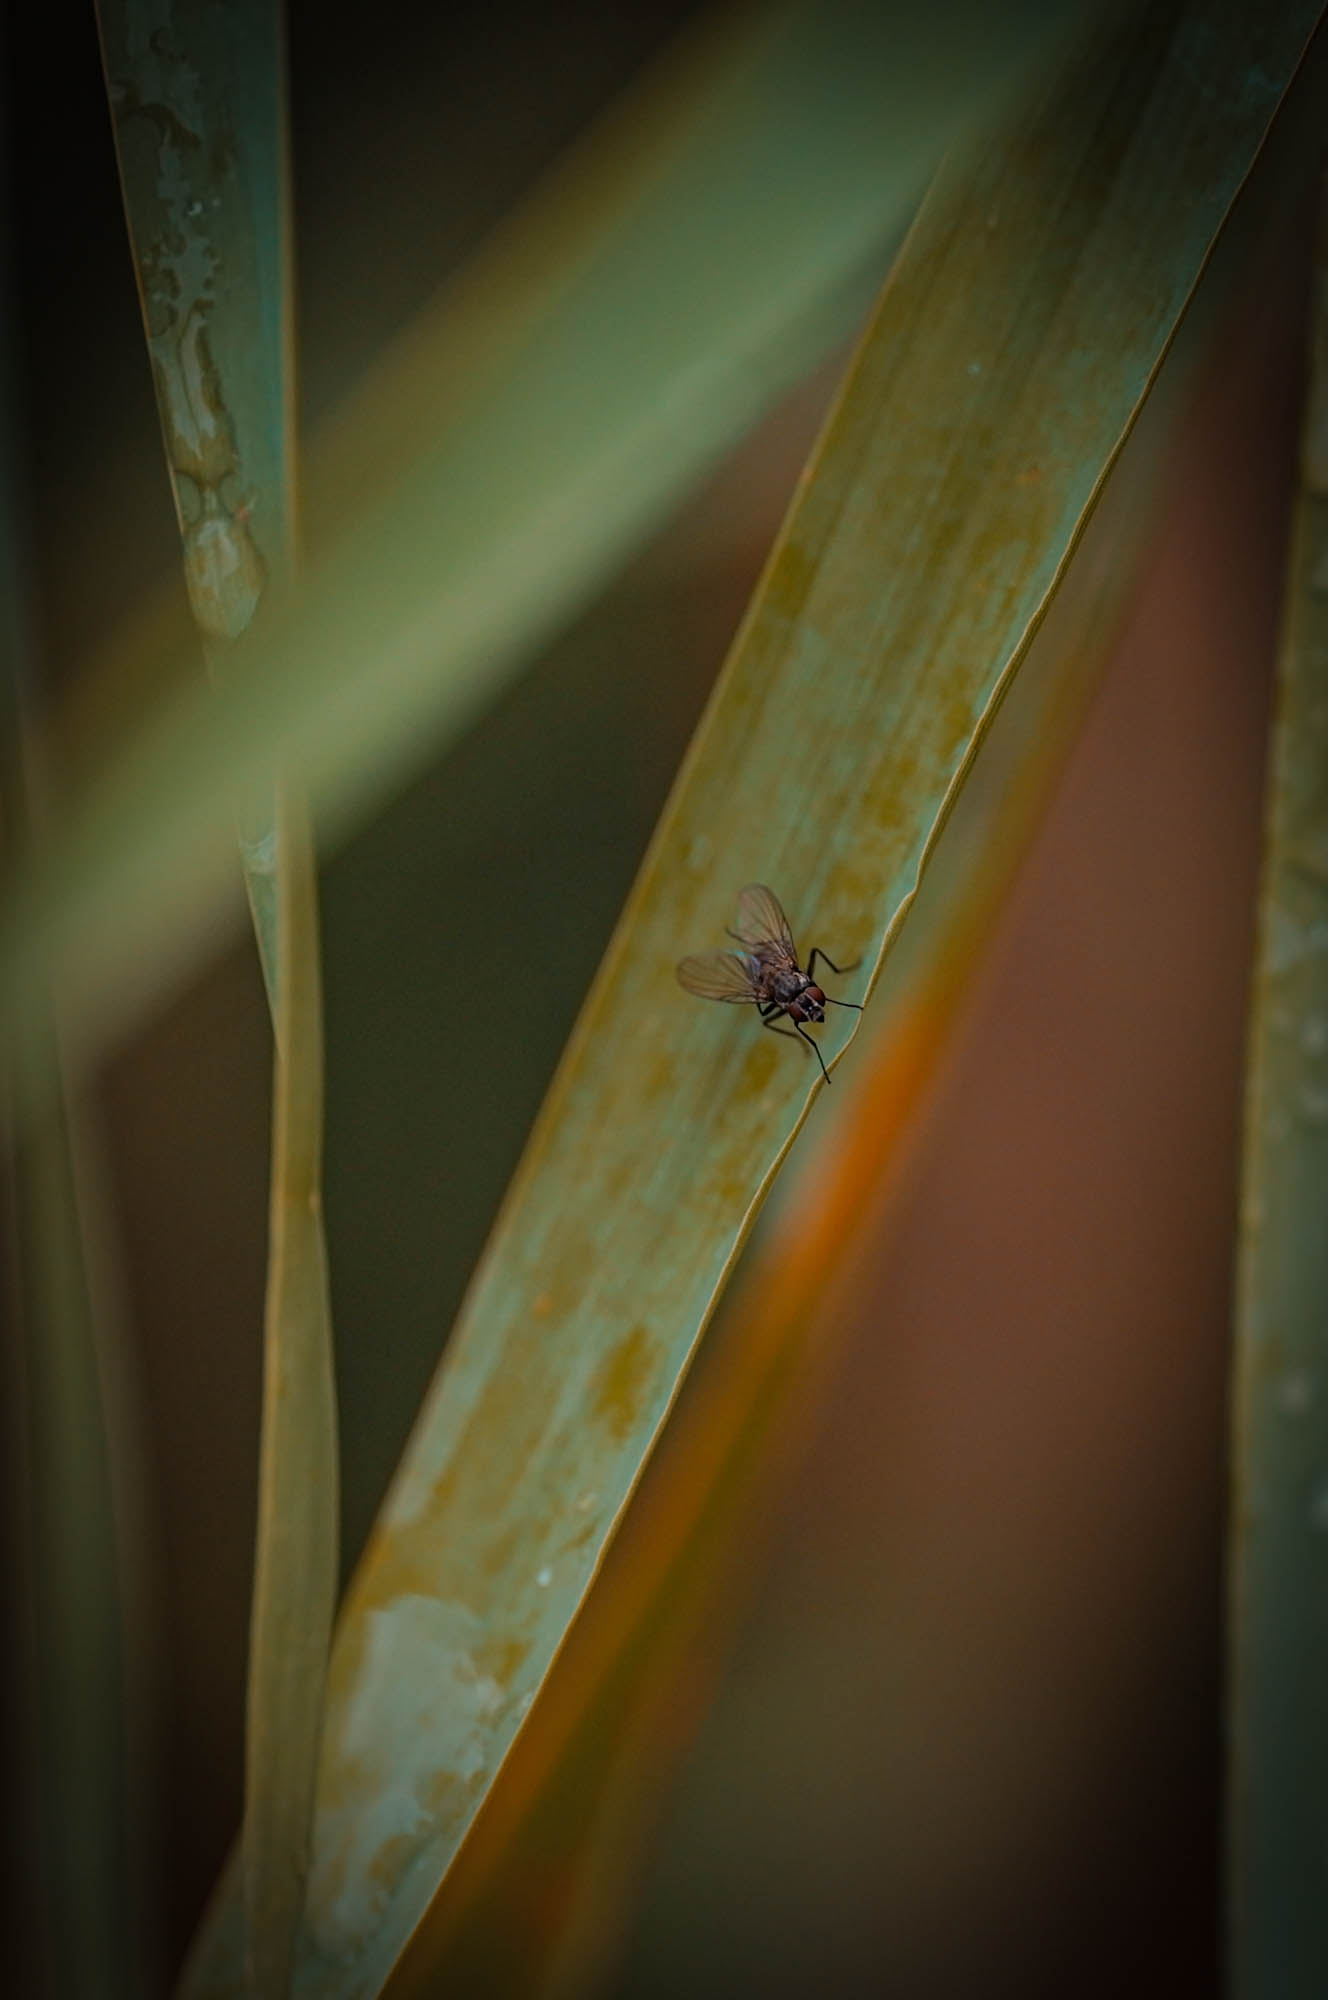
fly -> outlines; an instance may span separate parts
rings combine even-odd
[[[862,1010],[859,1003],[843,1002],[825,994],[813,977],[818,956],[837,974],[852,972],[861,961],[840,969],[821,948],[812,948],[805,971],[800,965],[788,918],[773,891],[760,884],[750,884],[739,894],[737,927],[726,932],[742,949],[685,957],[677,967],[677,978],[685,990],[700,997],[726,1002],[755,1004],[766,1027],[791,1039],[795,1033],[815,1054],[828,1084],[830,1079],[816,1041],[805,1032],[804,1023],[823,1023],[828,1003]],[[792,1022],[792,1029],[778,1025],[783,1017]]]

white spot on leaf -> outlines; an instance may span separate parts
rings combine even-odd
[[[318,1948],[334,1956],[358,1952],[371,1937],[392,1894],[426,1845],[438,1840],[450,1850],[467,1822],[477,1782],[494,1770],[511,1737],[511,1716],[500,1684],[477,1666],[475,1654],[483,1635],[479,1619],[466,1606],[411,1594],[365,1616],[363,1650],[352,1692],[340,1710],[333,1709],[323,1752],[322,1798],[305,1915]]]

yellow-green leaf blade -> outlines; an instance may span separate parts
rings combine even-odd
[[[397,2000],[453,1988],[498,1996],[598,1992],[679,1757],[680,1715],[695,1717],[720,1671],[764,1545],[764,1524],[837,1357],[835,1300],[879,1237],[882,1204],[967,1004],[980,964],[1111,652],[1143,551],[1157,525],[1158,456],[1171,436],[1177,387],[1174,349],[1159,390],[1150,399],[939,841],[845,1076],[852,1088],[822,1105],[771,1196],[779,1219],[747,1253],[722,1305],[715,1351],[703,1350],[607,1556],[524,1728],[387,1990]]]
[[[543,1113],[350,1597],[335,1651],[300,1991],[309,1995],[375,1993],[418,1919],[531,1701],[590,1578],[733,1257],[808,1106],[808,1072],[751,1019],[680,996],[672,972],[679,951],[718,945],[742,882],[771,880],[808,944],[878,957],[907,907],[928,843],[1142,397],[1318,14],[1305,5],[1255,19],[1195,1],[1132,18],[975,168],[955,166],[917,223],[718,690]],[[187,1990],[232,1992],[224,1905]]]

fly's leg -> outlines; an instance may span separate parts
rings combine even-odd
[[[764,1025],[772,1032],[780,1034],[792,1040],[795,1036],[807,1046],[815,1054],[827,1083],[831,1082],[819,1048],[815,1040],[805,1033],[801,1026],[795,1021],[793,1031],[779,1026],[773,1018],[765,1018]]]
[[[794,1026],[798,1035],[813,1051],[821,1067],[823,1076],[828,1085],[831,1081],[819,1047],[815,1040],[806,1034],[801,1025],[795,1022]]]
[[[817,957],[821,957],[834,973],[839,976],[847,975],[860,967],[861,959],[846,967],[837,966],[820,947],[811,949],[806,970],[810,977],[814,972]],[[836,1003],[840,1004],[854,1004],[852,1003]]]

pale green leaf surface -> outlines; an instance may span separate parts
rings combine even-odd
[[[293,379],[288,332],[293,318],[280,9],[273,0],[244,0],[223,10],[199,0],[103,0],[100,20],[121,177],[192,611],[214,679],[225,685],[235,644],[290,576],[294,540]],[[244,1852],[248,1990],[259,2000],[284,2000],[306,1886],[326,1668],[338,1574],[339,1493],[331,1315],[321,1205],[323,1054],[315,863],[307,808],[274,763],[254,770],[235,797],[245,878],[275,1027],[274,1128],[258,1523],[248,1680]]]
[[[1198,0],[1137,15],[1028,113],[1013,139],[943,177],[916,223],[735,647],[539,1121],[348,1600],[334,1653],[299,1993],[374,1994],[420,1918],[536,1693],[676,1390],[682,1369],[784,1153],[822,1086],[802,1057],[742,1013],[682,996],[672,970],[680,951],[718,945],[742,883],[768,879],[785,899],[802,941],[880,965],[964,766],[1031,634],[1318,16],[1304,4],[1257,16]],[[185,1983],[193,1996],[237,1992],[232,1900],[224,1889]]]
[[[233,872],[228,826],[233,800],[265,785],[275,760],[299,764],[324,838],[347,827],[469,718],[539,638],[574,610],[768,402],[853,324],[935,161],[974,108],[989,109],[1021,61],[1047,41],[1045,6],[1000,11],[952,0],[911,25],[906,10],[857,0],[810,1],[723,18],[567,164],[454,308],[446,300],[312,458],[307,485],[320,519],[298,605],[279,608],[237,642],[217,708],[186,690],[151,717],[91,786],[43,863],[11,884],[0,925],[0,1012],[20,1008],[38,948],[79,1005],[73,1028],[102,1039],[190,956],[215,923]],[[257,507],[244,525],[224,484],[213,534],[265,533]],[[1081,12],[1082,0],[1058,0],[1053,23]]]
[[[1328,1722],[1325,1718],[1323,1664],[1328,1652],[1328,1117],[1328,181],[1321,194],[1314,304],[1312,374],[1287,592],[1266,818],[1266,847],[1250,1039],[1237,1288],[1233,1472],[1229,1884],[1231,1991],[1237,2000],[1276,2000],[1328,1992]]]

